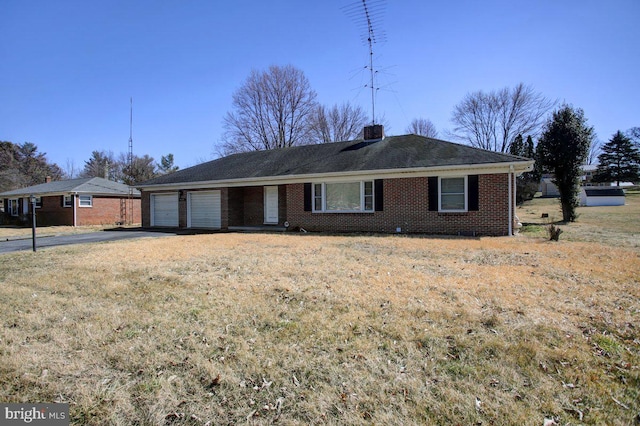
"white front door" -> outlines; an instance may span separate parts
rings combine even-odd
[[[278,214],[278,186],[264,186],[264,224],[277,224],[279,219]]]

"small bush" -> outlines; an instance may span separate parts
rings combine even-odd
[[[548,232],[550,241],[558,241],[560,235],[563,231],[558,227],[553,224],[550,224],[548,228]]]

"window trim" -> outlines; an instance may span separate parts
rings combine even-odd
[[[70,195],[63,195],[63,208],[69,208],[73,207],[73,203],[74,197],[71,193]],[[67,196],[69,201],[67,204]]]
[[[93,199],[92,195],[78,195],[78,207],[83,208],[91,208],[93,205]],[[85,202],[87,197],[88,197],[88,204],[84,205],[83,204],[83,198],[85,198]]]
[[[469,195],[468,180],[468,174],[463,176],[446,176],[444,177],[438,176],[438,212],[447,213],[465,213],[469,211],[468,208],[469,207],[468,200]],[[455,179],[460,179],[461,177],[464,181],[464,190],[463,194],[464,204],[464,209],[442,209],[442,197],[443,196],[442,189],[442,180]],[[454,194],[459,194],[458,192]]]
[[[312,203],[312,213],[368,213],[375,213],[375,180],[350,180],[348,181],[313,182],[311,186],[312,191],[311,195]],[[360,209],[356,210],[327,210],[326,205],[326,184],[351,184],[353,183],[358,183],[360,187],[359,190],[359,195]],[[365,199],[365,181],[371,183],[371,194],[366,196],[371,198],[371,204],[370,209],[365,210],[366,203]],[[316,209],[316,200],[320,200],[321,205],[321,209]],[[319,185],[322,193],[318,195],[316,190]]]

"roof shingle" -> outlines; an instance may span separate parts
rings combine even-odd
[[[79,193],[97,195],[129,195],[129,186],[124,184],[97,177],[91,178],[82,178],[50,182],[0,193],[0,197],[13,197],[28,196],[32,194],[38,196],[50,194],[73,193]],[[132,195],[139,197],[141,193],[135,188]]]
[[[326,173],[372,171],[435,167],[442,166],[476,165],[502,163],[529,162],[529,159],[501,153],[479,149],[468,146],[415,135],[385,137],[383,140],[370,141],[361,140],[299,146],[274,150],[247,152],[224,157],[143,182],[139,187],[169,184],[240,179],[310,175]]]

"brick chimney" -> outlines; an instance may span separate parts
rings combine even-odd
[[[51,176],[46,176],[45,179],[45,183],[50,183],[52,180]]]
[[[364,139],[365,141],[374,140],[379,140],[384,138],[384,130],[383,125],[373,125],[369,126],[365,126],[364,129]]]

